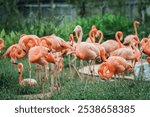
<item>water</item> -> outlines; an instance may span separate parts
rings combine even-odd
[[[141,64],[135,67],[135,73],[137,77],[138,78],[142,78],[146,81],[150,81],[150,64],[146,63],[142,63],[144,64],[142,66]]]

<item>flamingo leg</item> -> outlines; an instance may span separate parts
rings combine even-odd
[[[51,64],[51,96],[55,95],[54,94],[54,78],[55,66]]]
[[[31,78],[31,74],[32,70],[30,61],[28,59],[29,69],[29,78]]]
[[[60,91],[60,86],[61,88],[60,83],[60,75],[59,66],[57,64],[56,69],[57,67],[56,74],[56,86],[57,92]]]
[[[91,65],[92,61],[90,61],[88,62],[89,66],[89,70],[88,71],[90,72],[87,78],[85,83],[84,90],[85,91],[87,84],[90,79],[91,71]]]
[[[71,64],[71,55],[70,54],[68,55],[69,67],[70,73],[72,73]]]

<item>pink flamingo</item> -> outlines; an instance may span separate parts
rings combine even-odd
[[[139,41],[140,43],[138,36],[137,28],[136,25],[141,23],[137,22],[139,21],[134,21],[134,28],[135,34],[130,35],[126,36],[123,43],[124,45],[129,44],[130,47],[132,43],[136,45],[137,45],[138,48]]]
[[[112,56],[108,58],[106,62],[104,62],[101,64],[100,65],[98,71],[99,77],[102,78],[108,78],[106,79],[112,78],[112,76],[117,74],[120,73],[124,73],[125,71],[132,70],[132,66],[123,58],[119,56]]]
[[[123,36],[123,33],[121,31],[117,31],[115,35],[116,41],[114,40],[108,40],[102,43],[101,46],[103,46],[105,49],[106,55],[109,56],[110,56],[110,53],[119,48],[126,47],[119,41],[122,40]],[[102,42],[102,38],[100,41],[99,39],[99,43],[101,43]],[[120,40],[119,38],[120,36]]]
[[[41,65],[45,67],[45,73],[46,71],[45,77],[42,78],[42,82],[46,82],[44,81],[48,80],[48,73],[47,75],[49,68],[48,63],[51,62],[51,63],[55,63],[56,61],[53,55],[50,50],[50,49],[47,48],[42,46],[34,46],[36,47],[32,47],[29,51],[28,56],[29,62],[34,63]],[[53,95],[54,86],[53,81],[54,81],[54,77],[52,74],[51,79],[51,95]],[[43,86],[43,96],[44,94],[44,84]]]

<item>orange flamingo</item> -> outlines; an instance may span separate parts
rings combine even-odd
[[[61,51],[66,50],[64,49],[69,49],[73,50],[73,46],[72,48],[69,44],[66,43],[68,42],[66,42],[61,38],[53,34],[52,35],[43,37],[41,37],[41,40],[45,40],[48,46],[50,43],[51,45],[49,49],[52,49],[58,52]]]
[[[125,71],[132,70],[132,66],[123,58],[119,56],[112,56],[108,58],[106,62],[104,62],[101,64],[100,65],[98,69],[98,73],[100,78],[102,79],[104,78],[108,78],[106,79],[112,78],[112,76],[120,73],[124,73]]]
[[[148,38],[143,38],[140,43],[141,47],[141,52],[142,52],[148,55],[147,59],[146,59],[149,64],[150,64],[150,48],[149,50],[150,44],[150,39]]]
[[[150,64],[150,58],[149,55],[146,59],[149,64]]]
[[[91,42],[89,43],[94,42],[95,42],[95,37],[97,37],[96,32],[97,34],[97,29],[95,25],[92,25],[91,31],[89,32],[89,36],[86,40],[86,42]]]
[[[149,57],[150,55],[150,48],[149,50],[150,44],[150,39],[148,38],[143,38],[140,43],[141,47],[141,51],[148,55]]]
[[[138,45],[140,41],[139,41],[137,29],[136,25],[141,23],[137,21],[134,21],[134,28],[135,34],[129,35],[125,37],[123,44],[126,45],[128,44],[130,47],[132,43],[136,45],[137,45],[138,48],[138,46],[137,43]]]
[[[50,50],[50,49],[47,48],[43,46],[34,46],[36,47],[32,47],[29,51],[28,56],[29,62],[34,63],[41,65],[45,67],[45,77],[42,78],[42,82],[45,82],[43,81],[48,80],[48,73],[47,75],[49,68],[48,64],[49,62],[52,63],[56,63],[56,60]],[[53,82],[50,83],[52,83],[51,86],[51,95],[53,95],[54,86]],[[54,81],[54,76],[52,73],[51,80],[51,81]],[[43,95],[44,93],[44,84],[43,86]]]
[[[4,45],[4,41],[1,37],[0,39],[0,53],[1,51],[5,46]]]
[[[22,34],[20,37],[19,41],[18,42],[18,43],[21,48],[21,50],[20,51],[16,53],[16,56],[20,57],[21,58],[22,58],[26,55],[27,55],[28,51],[33,47],[37,45],[39,45],[40,38],[38,36],[34,35],[30,35]],[[32,72],[31,74],[32,71],[30,62],[28,60],[29,66],[29,77],[31,77],[31,76]],[[25,52],[26,54],[22,54]]]
[[[21,56],[24,56],[26,54],[25,52],[22,52],[21,54],[19,52],[20,52],[20,46],[18,44],[14,44],[8,48],[7,50],[3,55],[4,58],[7,57],[7,56],[11,58],[11,61],[13,64],[16,64],[17,63],[17,59],[20,58]],[[18,51],[19,51],[19,52]],[[18,54],[19,53],[19,54]]]
[[[132,44],[132,47],[131,45],[132,48],[127,48],[129,47],[124,48],[120,48],[116,50],[111,53],[111,56],[120,56],[127,60],[131,60],[132,62],[132,67],[134,68],[136,62],[139,61],[140,57],[141,57],[141,53],[138,48],[134,47],[136,46]]]
[[[29,78],[23,79],[23,76],[22,78],[24,68],[22,63],[18,63],[18,67],[19,77],[19,86],[23,86],[30,87],[37,86],[38,84],[36,80],[34,79]]]
[[[39,37],[35,35],[30,35],[22,34],[18,42],[18,43],[24,52],[25,50],[26,54],[29,50],[31,48],[37,45],[38,45],[39,39]]]
[[[116,41],[114,40],[108,40],[102,43],[101,46],[103,46],[105,49],[107,57],[108,56],[110,56],[110,53],[119,48],[121,48],[125,46],[119,41],[122,40],[123,36],[123,33],[121,31],[117,31],[115,35]],[[101,41],[103,40],[99,40],[99,43],[103,42]],[[119,39],[119,37],[120,37],[120,38]]]

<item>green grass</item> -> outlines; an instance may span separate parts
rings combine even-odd
[[[70,73],[68,68],[67,65],[66,65],[61,74],[61,90],[58,94],[55,90],[55,94],[53,97],[47,97],[43,99],[58,100],[67,100],[65,99],[72,100],[105,100],[103,99],[110,100],[118,100],[127,99],[125,100],[132,99],[137,99],[135,100],[144,99],[150,99],[150,83],[138,80],[137,81],[129,80],[119,80],[115,83],[116,82],[106,81],[102,81],[98,78],[97,78],[95,83],[94,80],[90,80],[87,84],[85,91],[84,89],[86,76],[83,81],[81,81],[75,72],[71,73]],[[41,93],[41,89],[40,85],[37,89],[35,88],[24,88],[20,89],[18,85],[18,75],[17,68],[11,64],[10,59],[2,59],[2,56],[0,59],[0,69],[1,67],[0,74],[0,99],[26,99],[22,97],[25,94],[32,94]],[[20,61],[24,63],[25,69],[23,76],[28,78],[28,69],[27,65],[26,60],[22,60]],[[50,91],[50,86],[48,82],[45,87],[47,93]],[[34,70],[33,70],[33,74],[32,76],[36,75]],[[35,66],[33,64],[33,69],[34,69]]]

